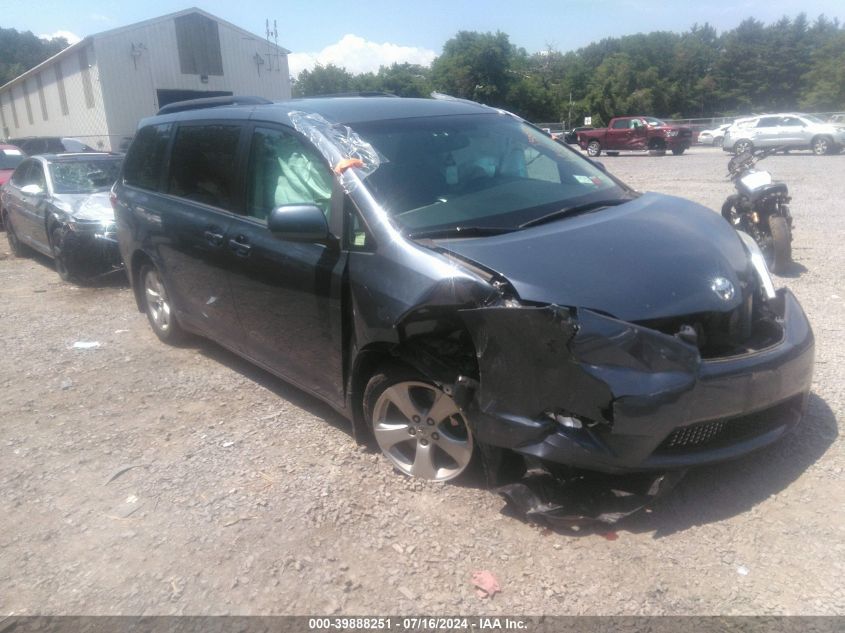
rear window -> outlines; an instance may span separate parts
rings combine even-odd
[[[171,123],[145,127],[140,130],[131,145],[125,160],[124,171],[124,184],[154,191],[158,189],[161,172],[166,153],[167,145],[170,137]]]
[[[171,167],[168,176],[168,193],[190,200],[225,209],[231,209],[236,193],[236,171],[235,166],[241,129],[241,125],[210,124],[182,126],[178,129],[172,152]]]

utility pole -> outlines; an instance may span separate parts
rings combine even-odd
[[[566,129],[571,129],[570,126],[571,117],[572,105],[572,92],[570,89],[569,98],[569,109],[568,113]]]

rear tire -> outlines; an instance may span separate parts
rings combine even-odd
[[[811,148],[814,154],[818,156],[830,154],[833,148],[833,144],[828,137],[820,136],[813,139],[811,143]]]
[[[588,156],[593,157],[598,157],[601,153],[602,147],[600,142],[596,140],[593,140],[588,143],[587,148],[587,152]]]
[[[177,321],[171,302],[170,295],[158,269],[152,263],[142,266],[139,277],[142,293],[144,310],[155,334],[163,342],[174,345],[182,342],[188,337]]]
[[[618,151],[606,151],[607,156],[609,156],[613,157],[618,156],[620,152]]]
[[[791,255],[791,231],[786,219],[782,216],[778,215],[771,215],[769,218],[769,228],[772,236],[771,267],[772,272],[779,274],[783,274],[787,269],[792,260]]]
[[[27,247],[22,243],[20,241],[11,222],[8,217],[8,214],[4,214],[4,224],[9,245],[10,250],[15,257],[23,257],[28,255]]]

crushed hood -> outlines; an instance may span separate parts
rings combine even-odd
[[[89,194],[56,194],[53,202],[59,202],[62,209],[77,221],[89,221],[114,222],[114,211],[111,205],[108,191]]]
[[[578,215],[523,230],[492,237],[434,240],[438,247],[497,272],[509,280],[522,300],[588,308],[628,321],[639,321],[704,312],[726,312],[741,304],[743,284],[750,280],[752,273],[744,247],[734,229],[717,213],[684,199],[652,193],[648,193],[625,204]],[[711,287],[716,277],[728,278],[736,289],[734,298],[726,302]]]

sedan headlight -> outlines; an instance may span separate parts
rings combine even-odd
[[[763,255],[758,245],[751,236],[743,231],[737,231],[749,253],[750,260],[759,278],[765,297],[770,300],[775,299],[776,295],[773,283]]]

